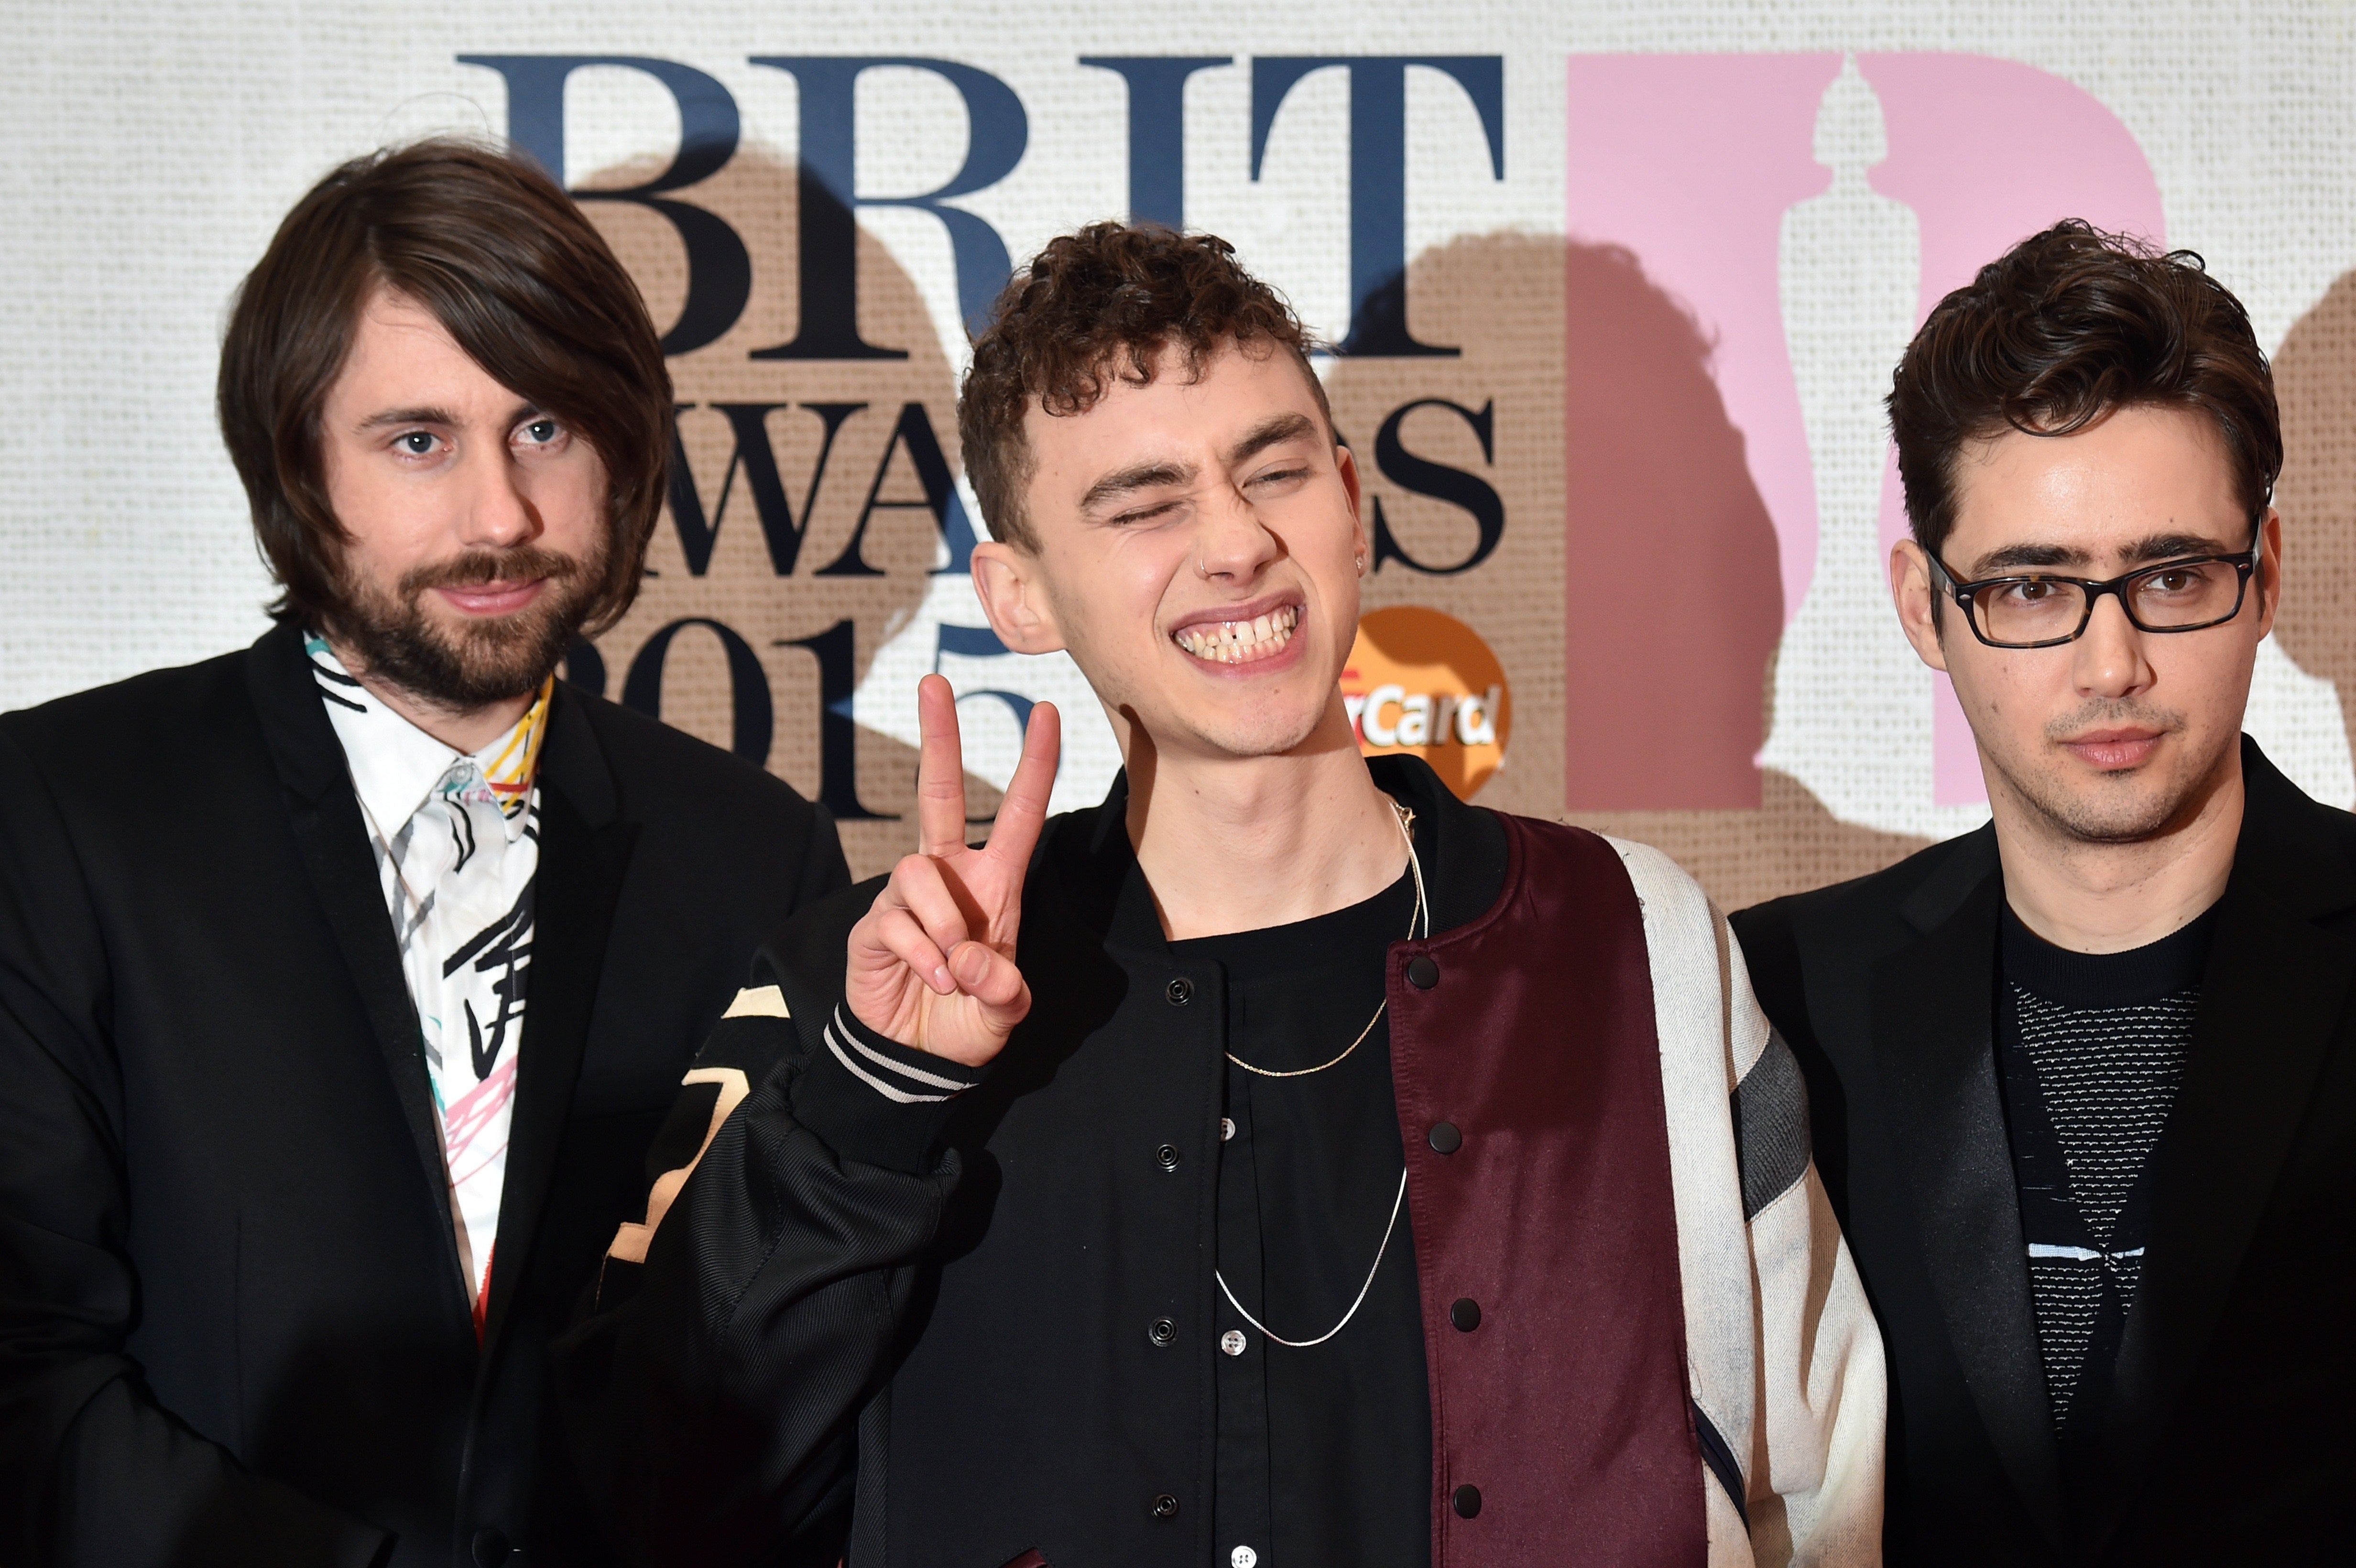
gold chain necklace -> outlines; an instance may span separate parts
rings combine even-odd
[[[1430,920],[1423,880],[1412,837],[1413,811],[1394,801],[1390,806],[1405,837],[1417,898],[1405,940],[1414,940],[1418,919],[1422,920],[1425,936],[1430,937]],[[1324,1063],[1306,1069],[1286,1071],[1271,1070],[1244,1061],[1231,1052],[1226,1052],[1228,1061],[1261,1077],[1284,1079],[1312,1075],[1326,1070],[1347,1059],[1371,1032],[1388,1005],[1387,997],[1355,1039],[1340,1053]]]

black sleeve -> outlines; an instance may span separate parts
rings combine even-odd
[[[796,911],[808,909],[851,885],[851,880],[835,819],[823,804],[811,803],[812,818],[811,830],[801,858],[802,877],[791,907]]]
[[[139,1568],[145,1564],[225,1562],[309,1567],[371,1563],[391,1542],[385,1533],[241,1468],[227,1451],[193,1432],[155,1403],[124,1349],[141,1293],[125,1242],[129,1215],[123,1147],[123,1085],[108,1026],[112,984],[99,917],[61,812],[37,766],[5,727],[0,727],[0,1563]]]
[[[609,1255],[589,1317],[556,1347],[558,1392],[580,1467],[610,1539],[627,1562],[649,1564],[835,1563],[849,1523],[858,1413],[882,1383],[925,1251],[959,1175],[956,1156],[932,1152],[957,1093],[983,1076],[878,1039],[838,1010],[844,939],[874,892],[871,883],[838,895],[794,921],[763,952],[738,1008],[714,1029],[657,1146],[643,1264]]]

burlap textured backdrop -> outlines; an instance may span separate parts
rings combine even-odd
[[[0,324],[0,704],[16,706],[250,639],[265,592],[209,421],[209,378],[222,306],[288,202],[338,157],[433,129],[522,136],[506,73],[459,57],[596,56],[560,95],[564,176],[578,188],[625,191],[661,174],[695,117],[646,61],[688,68],[728,101],[736,137],[719,172],[660,194],[715,217],[743,246],[751,289],[726,330],[673,358],[690,511],[665,521],[640,605],[575,672],[830,799],[859,870],[879,869],[910,843],[914,677],[941,667],[963,691],[978,818],[1011,767],[1020,705],[1053,697],[1075,720],[1058,805],[1085,805],[1118,763],[1069,662],[994,655],[952,562],[975,517],[958,476],[953,404],[980,232],[1018,261],[1054,231],[1183,195],[1184,220],[1227,234],[1330,340],[1358,325],[1369,257],[1404,261],[1405,334],[1455,355],[1345,354],[1324,366],[1330,394],[1391,538],[1366,603],[1429,605],[1474,627],[1505,667],[1515,717],[1505,764],[1479,798],[1660,843],[1729,906],[1869,869],[1983,818],[1938,751],[1937,691],[1897,640],[1879,586],[1889,507],[1876,400],[1976,195],[1909,174],[1972,153],[1924,143],[1927,93],[1990,80],[2056,124],[2051,200],[2153,212],[2168,243],[2196,247],[2244,298],[2278,363],[2290,457],[2281,487],[2290,585],[2253,700],[2252,729],[2298,780],[2343,805],[2356,799],[2347,684],[2356,674],[2356,154],[2346,112],[2356,52],[2338,6],[1561,5],[1309,5],[1280,20],[1206,5],[1112,16],[1099,7],[684,4],[663,12],[585,0],[568,5],[15,6],[0,279],[16,306]],[[855,240],[858,336],[905,358],[755,358],[805,331],[803,135],[841,133]],[[592,205],[665,324],[679,315],[697,258],[643,201]],[[812,76],[755,59],[865,56],[840,125],[813,120]],[[1596,94],[1642,77],[1657,120],[1622,144],[1589,129]],[[957,240],[936,211],[897,204],[1011,152],[1006,170],[943,202],[973,219]],[[1173,113],[1139,100],[1145,57],[1198,59]]]

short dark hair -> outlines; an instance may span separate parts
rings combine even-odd
[[[1308,360],[1313,341],[1280,295],[1237,262],[1232,245],[1215,236],[1181,233],[1159,226],[1104,221],[1052,240],[1005,288],[975,347],[958,404],[958,428],[966,472],[993,537],[1032,550],[1038,543],[1021,504],[1030,468],[1023,422],[1034,401],[1054,416],[1083,414],[1105,394],[1108,378],[1142,387],[1153,379],[1155,357],[1165,348],[1180,349],[1191,377],[1222,347],[1267,347],[1290,355],[1307,379],[1330,431],[1333,422],[1324,390]]]
[[[377,289],[391,289],[426,308],[484,372],[568,425],[595,451],[608,477],[610,538],[604,578],[590,599],[584,630],[593,635],[616,623],[635,598],[647,545],[664,497],[671,439],[671,388],[661,348],[637,287],[575,203],[528,157],[460,141],[436,138],[354,159],[333,170],[294,206],[236,295],[222,346],[216,400],[223,438],[247,493],[259,547],[281,590],[273,616],[326,626],[343,604],[342,556],[349,537],[329,506],[320,455],[320,409],[346,360],[360,310]]]
[[[2041,437],[2072,434],[2122,406],[2179,408],[2208,417],[2222,438],[2241,500],[2254,526],[2262,517],[2283,461],[2283,441],[2271,373],[2242,304],[2207,272],[2201,256],[2187,250],[2169,252],[2072,219],[2021,241],[1933,308],[1897,366],[1888,406],[1912,536],[1925,551],[1937,557],[1954,524],[1956,464],[1967,445],[2014,431]]]

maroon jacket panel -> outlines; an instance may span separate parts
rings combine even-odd
[[[1392,1047],[1426,1338],[1433,1432],[1432,1568],[1498,1568],[1591,1563],[1625,1568],[1706,1563],[1705,1488],[1687,1384],[1679,1257],[1650,970],[1638,900],[1620,858],[1604,839],[1582,830],[1505,816],[1511,859],[1502,897],[1485,916],[1431,939],[1392,947],[1387,977]]]

